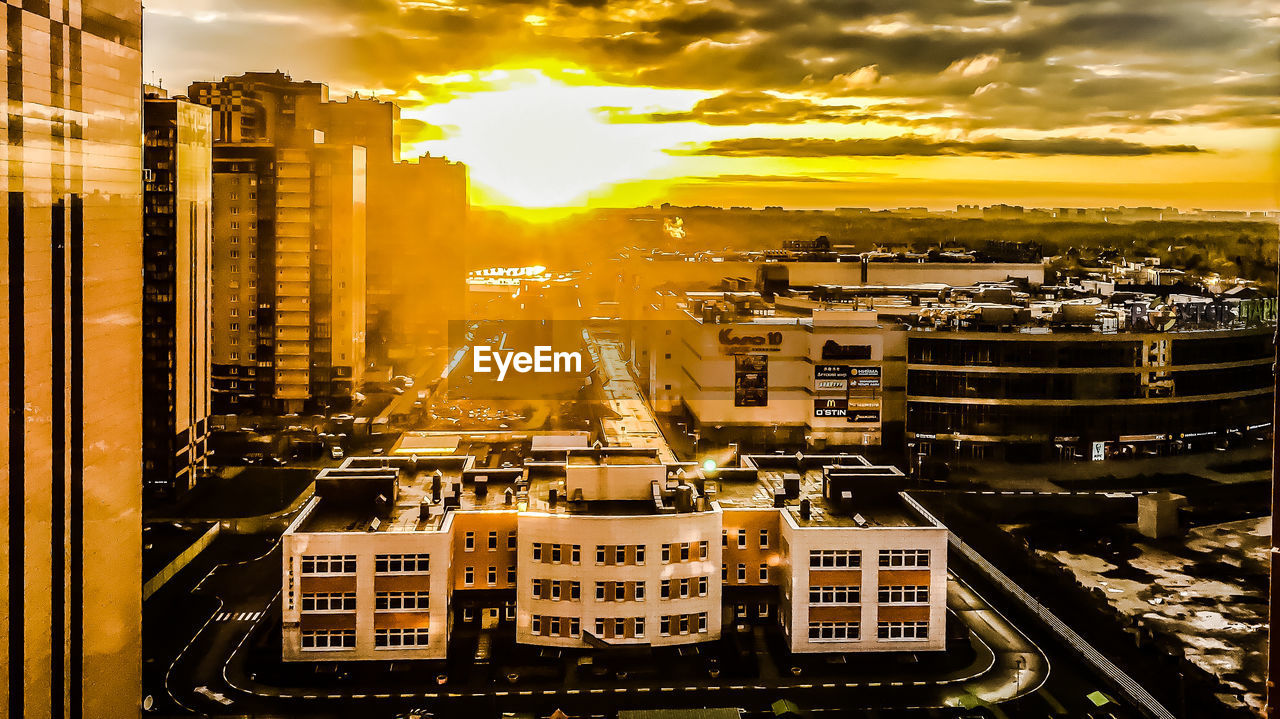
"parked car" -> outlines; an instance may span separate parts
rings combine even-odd
[[[330,447],[330,455],[332,459],[337,460],[343,459],[344,455],[344,451],[340,446],[334,445]]]

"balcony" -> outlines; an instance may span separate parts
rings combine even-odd
[[[310,343],[306,341],[290,340],[280,340],[275,343],[275,353],[278,359],[289,356],[307,357],[309,362],[310,350]]]
[[[276,281],[279,283],[287,283],[291,282],[304,283],[310,283],[311,279],[309,268],[301,267],[287,267],[278,267],[276,273]]]
[[[275,325],[280,328],[279,332],[283,332],[283,328],[301,328],[305,330],[310,326],[310,316],[308,312],[287,311],[281,310],[277,312]],[[306,337],[298,338],[299,339],[306,339]]]

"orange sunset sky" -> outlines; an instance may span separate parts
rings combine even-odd
[[[295,78],[328,82],[335,97],[355,91],[397,101],[403,108],[404,155],[444,155],[470,166],[474,204],[529,207],[630,206],[661,202],[803,208],[927,206],[1004,202],[1041,206],[1173,205],[1184,208],[1274,209],[1280,120],[1280,10],[1269,0],[708,0],[704,2],[630,0],[149,0],[144,15],[146,78],[181,93],[189,83],[254,70],[285,70]]]

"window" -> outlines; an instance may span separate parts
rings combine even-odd
[[[690,545],[687,543],[680,543],[680,557],[681,561],[688,561],[690,557]]]
[[[686,578],[679,579],[679,595],[681,599],[689,597],[690,589],[690,579]]]
[[[471,566],[466,566],[464,572],[464,582],[465,586],[474,586],[474,568]]]
[[[809,622],[809,641],[841,641],[856,640],[860,638],[859,622]]]
[[[329,630],[303,630],[301,634],[301,649],[325,650],[344,649],[355,648],[355,629],[331,629]]]
[[[427,573],[429,569],[429,554],[377,554],[375,558],[375,574],[414,574]]]
[[[707,612],[702,612],[697,615],[697,631],[704,634],[707,630]]]
[[[893,550],[879,550],[879,567],[914,567],[925,568],[929,567],[930,555],[930,550]]]
[[[856,568],[861,566],[861,550],[810,550],[810,556],[809,567],[814,568]]]
[[[580,545],[575,544],[571,546],[571,564],[576,565],[580,564],[580,557],[581,549]]]
[[[550,598],[554,601],[559,601],[561,598],[561,593],[562,585],[560,581],[551,581],[550,586],[551,595]]]
[[[923,640],[928,639],[928,621],[891,622],[879,622],[877,628],[877,635],[880,640]]]
[[[535,579],[532,582],[532,599],[542,599],[542,590],[543,580]]]
[[[626,547],[623,545],[617,545],[615,548],[615,564],[621,565],[626,564]]]
[[[605,549],[604,545],[596,545],[596,557],[595,562],[598,566],[604,564],[605,558]]]
[[[625,620],[621,618],[614,619],[614,637],[621,637],[626,635],[626,624]]]
[[[623,582],[616,582],[614,586],[614,601],[625,601],[625,596],[626,584]]]
[[[516,567],[513,565],[508,565],[506,572],[506,581],[509,583],[514,583],[516,580]]]
[[[577,638],[580,634],[580,618],[569,618],[569,636]]]
[[[511,531],[507,533],[507,547],[510,551],[516,549],[517,545],[517,535],[515,531]]]
[[[645,627],[645,617],[636,617],[633,621],[634,633],[635,637],[639,638],[644,637]]]
[[[689,615],[681,615],[679,618],[679,633],[684,635],[689,633],[690,624]]]
[[[645,601],[646,586],[644,582],[636,582],[634,586],[634,597],[636,601]]]
[[[595,621],[595,632],[596,636],[601,637],[605,637],[605,620],[598,617]]]
[[[635,549],[636,565],[645,565],[645,545],[636,545]]]
[[[668,616],[662,616],[660,619],[660,634],[663,636],[670,636],[670,630],[671,618]]]
[[[488,550],[496,550],[498,547],[498,533],[495,531],[490,531],[488,534]]]
[[[429,632],[427,627],[411,627],[409,628],[395,628],[375,629],[375,648],[386,648],[390,649],[404,647],[421,646],[429,644]]]
[[[722,529],[722,547],[728,548],[728,529]]]
[[[488,585],[492,586],[497,583],[497,567],[492,565],[488,567],[486,576]]]
[[[738,529],[737,532],[737,545],[739,549],[744,549],[746,546],[746,541],[747,533],[745,529]]]
[[[660,585],[660,599],[670,599],[671,580],[667,579],[662,579]]]
[[[663,563],[670,563],[671,545],[669,544],[664,544],[662,550],[661,559]]]
[[[542,543],[533,543],[532,548],[532,557],[534,561],[542,561]]]
[[[356,596],[354,592],[322,592],[320,593],[303,593],[301,597],[301,611],[321,613],[326,612],[356,611]]]
[[[580,581],[571,581],[569,587],[570,585],[570,599],[577,602],[580,598]]]
[[[425,610],[429,609],[429,591],[380,591],[375,593],[375,611],[406,611]]]
[[[542,624],[540,615],[533,615],[531,619],[531,633],[536,635],[541,634],[541,626]]]
[[[739,563],[737,569],[737,581],[740,583],[746,583],[746,567],[745,563]]]
[[[882,604],[922,604],[928,602],[929,590],[928,585],[900,586],[894,586],[880,586],[878,592],[878,602]]]
[[[560,564],[562,561],[562,546],[558,544],[553,544],[551,547],[551,562],[555,564]]]
[[[767,563],[763,563],[759,565],[759,581],[762,583],[767,583],[769,579],[769,574],[768,567]]]
[[[352,574],[356,573],[356,555],[303,555],[301,563],[301,575]]]
[[[706,560],[709,555],[709,547],[708,542],[704,540],[699,542],[699,558],[702,560]]]
[[[860,604],[860,587],[855,585],[849,586],[817,586],[809,588],[809,604],[814,605],[843,604]]]
[[[596,601],[604,601],[605,597],[605,582],[596,582]]]
[[[722,569],[721,576],[722,574],[721,580],[722,582],[727,581],[728,576],[728,572],[727,563],[722,563]]]
[[[769,529],[761,529],[759,533],[759,545],[761,549],[767,549],[769,546]]]
[[[464,547],[465,551],[473,551],[475,548],[475,532],[467,531],[464,536]]]

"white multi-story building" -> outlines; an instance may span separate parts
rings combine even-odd
[[[283,654],[286,661],[441,659],[446,656],[451,627],[478,623],[481,632],[514,631],[517,643],[606,652],[610,647],[684,645],[719,639],[725,626],[762,622],[779,622],[793,652],[921,651],[945,649],[946,529],[930,517],[913,516],[897,497],[904,475],[894,467],[877,467],[856,456],[746,456],[740,466],[706,471],[664,462],[655,448],[595,448],[565,449],[563,459],[528,461],[522,468],[478,468],[471,456],[358,458],[319,473],[315,494],[285,534],[283,574]]]

